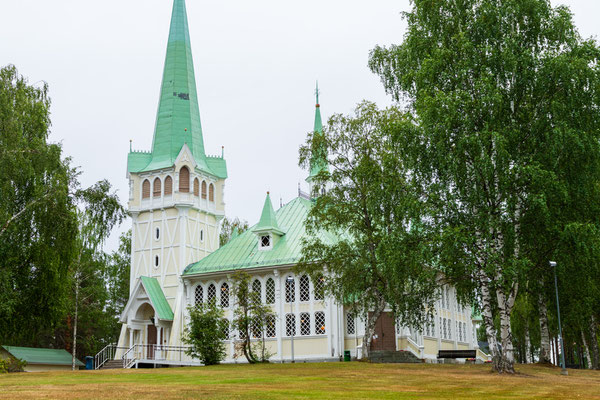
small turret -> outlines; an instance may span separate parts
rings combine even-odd
[[[274,209],[270,198],[270,194],[268,191],[267,194],[259,222],[253,230],[253,232],[258,236],[258,244],[259,250],[268,250],[272,249],[280,238],[286,233],[279,227]]]

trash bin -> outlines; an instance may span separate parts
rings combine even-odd
[[[85,366],[86,370],[93,370],[94,368],[94,357],[90,356],[86,356],[85,359]]]
[[[351,361],[351,354],[350,350],[345,350],[344,353],[344,361],[347,362]]]

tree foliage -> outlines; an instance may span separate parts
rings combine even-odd
[[[220,363],[226,356],[225,346],[223,340],[228,339],[229,323],[223,316],[223,311],[216,304],[214,298],[212,301],[199,304],[193,307],[188,307],[190,318],[189,324],[186,326],[183,338],[184,343],[191,345],[191,349],[187,350],[187,354],[198,359],[205,365],[215,365]]]
[[[242,220],[236,217],[232,220],[226,217],[222,220],[219,236],[219,242],[221,247],[228,243],[232,236],[241,234],[242,233],[249,229],[248,221]]]

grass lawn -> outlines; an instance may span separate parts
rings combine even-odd
[[[464,399],[560,399],[575,398],[600,399],[600,371],[569,370],[569,376],[561,376],[558,368],[534,366],[519,366],[516,376],[500,376],[490,372],[490,366],[480,365],[384,364],[353,363],[327,363],[248,365],[224,365],[212,367],[64,372],[28,373],[0,375],[0,399],[54,398],[67,399],[103,399],[107,398],[136,399],[203,398],[264,399],[294,398],[317,399],[375,398],[380,399],[439,399],[443,398]]]

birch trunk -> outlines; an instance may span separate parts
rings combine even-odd
[[[538,298],[539,319],[540,323],[540,332],[541,336],[540,345],[540,352],[539,363],[546,364],[551,363],[550,344],[550,338],[548,324],[547,309],[546,304],[542,295],[540,294]]]
[[[598,344],[597,329],[597,322],[593,314],[590,319],[590,341],[592,353],[592,367],[596,370],[600,368],[600,352]]]
[[[529,364],[533,362],[531,354],[531,342],[530,337],[529,328],[528,324],[526,324],[525,331],[525,361],[528,365]]]
[[[492,312],[492,298],[490,293],[488,280],[484,272],[480,271],[479,274],[479,278],[481,286],[482,316],[489,348],[492,358],[494,371],[495,370],[500,358],[500,350],[498,346],[497,333],[495,328],[493,315]]]
[[[369,356],[372,339],[374,332],[375,326],[378,319],[385,308],[385,303],[381,298],[379,303],[373,311],[370,318],[367,311],[365,331],[363,338],[362,348],[363,348],[361,360],[367,360]]]
[[[496,291],[500,320],[500,333],[502,348],[500,359],[497,368],[497,372],[502,373],[514,373],[514,349],[512,339],[511,322],[510,317],[518,288],[516,284],[508,297],[505,293],[503,288],[497,288]]]
[[[78,275],[76,275],[75,284],[75,307],[74,314],[73,337],[72,360],[72,370],[75,371],[76,367],[76,361],[77,339],[78,315],[79,288],[80,284]]]

